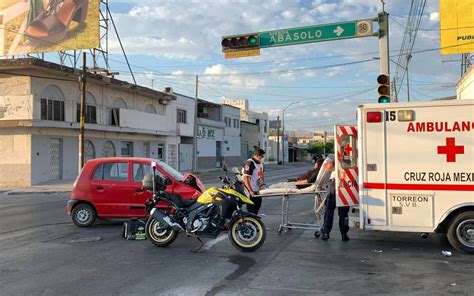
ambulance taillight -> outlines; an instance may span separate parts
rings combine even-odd
[[[382,122],[382,112],[376,111],[370,111],[366,113],[366,119],[368,123]]]

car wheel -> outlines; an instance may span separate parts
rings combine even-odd
[[[80,227],[86,227],[90,226],[95,222],[96,218],[96,213],[93,207],[87,204],[79,204],[73,209],[72,214],[72,220],[74,224]]]
[[[447,237],[451,245],[457,250],[464,253],[470,254],[474,254],[474,211],[468,211],[459,214],[453,219],[448,228]]]

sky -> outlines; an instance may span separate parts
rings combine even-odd
[[[169,86],[176,92],[195,97],[195,75],[199,75],[199,98],[220,103],[225,98],[248,98],[252,110],[269,113],[270,120],[282,115],[282,109],[293,103],[285,112],[286,129],[314,131],[331,130],[334,123],[351,124],[356,123],[355,114],[358,104],[377,102],[376,81],[379,71],[379,43],[377,37],[360,38],[262,49],[260,56],[225,60],[220,46],[221,36],[363,19],[374,18],[382,9],[380,0],[344,0],[336,1],[314,0],[262,0],[258,1],[216,0],[109,0],[109,6],[136,79],[139,84],[161,90]],[[455,94],[455,85],[460,76],[460,55],[441,56],[438,50],[414,53],[409,65],[411,101],[424,101]],[[412,0],[386,0],[385,10],[390,14],[390,53],[392,60],[397,61]],[[428,0],[424,12],[414,46],[414,51],[439,48],[439,0]],[[120,72],[119,79],[132,80],[117,39],[112,30],[109,39],[109,49],[111,70]],[[399,101],[407,101],[406,81],[399,90]],[[390,64],[392,77],[395,72],[395,63]]]

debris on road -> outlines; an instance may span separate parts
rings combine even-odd
[[[383,253],[383,250],[373,250],[374,253]]]
[[[443,256],[447,257],[451,257],[452,256],[452,252],[450,251],[443,251],[441,252]]]

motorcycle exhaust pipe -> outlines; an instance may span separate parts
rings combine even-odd
[[[155,208],[154,207],[150,213],[152,217],[164,225],[172,228],[177,231],[185,231],[181,226],[181,225],[175,222],[171,221],[171,218]]]

